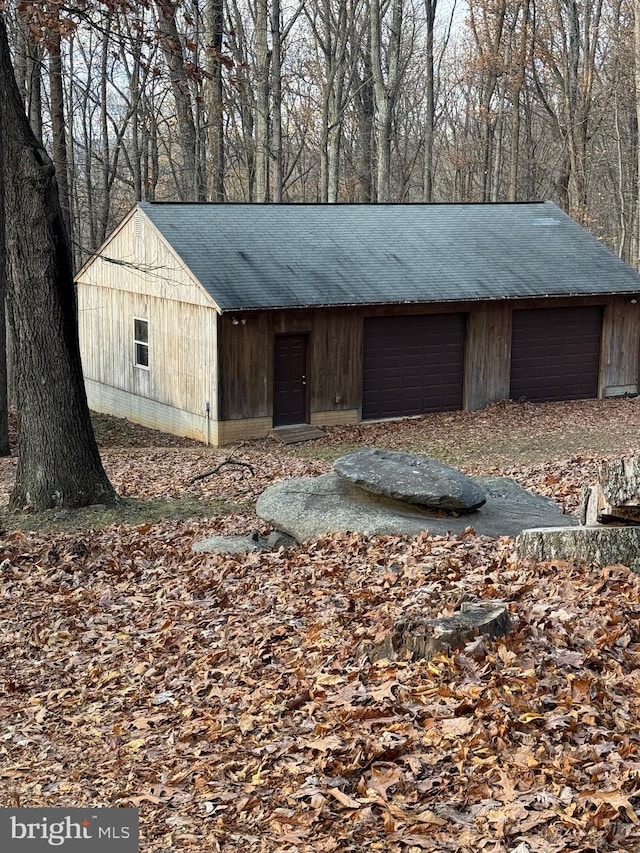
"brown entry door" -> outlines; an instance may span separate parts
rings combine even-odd
[[[276,335],[274,345],[274,402],[273,427],[308,423],[307,364],[307,336],[298,334]]]

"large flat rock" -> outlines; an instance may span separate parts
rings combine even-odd
[[[503,478],[485,478],[479,485],[488,493],[487,502],[475,512],[457,517],[428,512],[416,506],[369,492],[332,472],[315,478],[297,478],[281,481],[266,489],[258,499],[256,509],[258,515],[274,527],[289,534],[299,541],[312,541],[332,533],[350,531],[370,535],[402,535],[413,536],[425,531],[435,535],[461,532],[471,525],[478,534],[494,537],[515,536],[525,528],[547,526],[570,526],[578,523],[576,518],[564,515],[559,507],[546,498],[532,494],[513,481]]]
[[[431,509],[453,512],[468,512],[482,506],[486,501],[486,492],[470,478],[453,468],[430,458],[405,452],[384,450],[375,448],[363,448],[336,459],[333,465],[334,470],[342,477],[370,492]]]

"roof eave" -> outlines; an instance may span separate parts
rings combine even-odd
[[[233,315],[243,313],[251,313],[290,310],[347,308],[358,308],[412,305],[467,303],[511,301],[527,299],[602,298],[608,298],[618,296],[629,296],[640,297],[640,280],[637,287],[623,290],[601,291],[551,292],[540,294],[521,294],[486,296],[472,296],[441,299],[427,299],[361,302],[325,302],[280,304],[256,306],[225,307],[217,309],[221,315]]]

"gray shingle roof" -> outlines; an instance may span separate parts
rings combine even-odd
[[[465,301],[575,295],[599,295],[640,292],[640,276],[551,202],[513,204],[291,205],[140,203],[144,212],[223,311],[292,307]]]

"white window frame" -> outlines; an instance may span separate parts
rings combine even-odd
[[[134,363],[135,367],[145,370],[149,370],[149,322],[147,318],[134,317]],[[143,340],[141,335],[137,334],[140,330],[136,327],[139,322],[145,324],[146,330],[146,340]],[[138,356],[140,351],[139,348],[143,348],[146,353],[146,365],[138,360]]]

